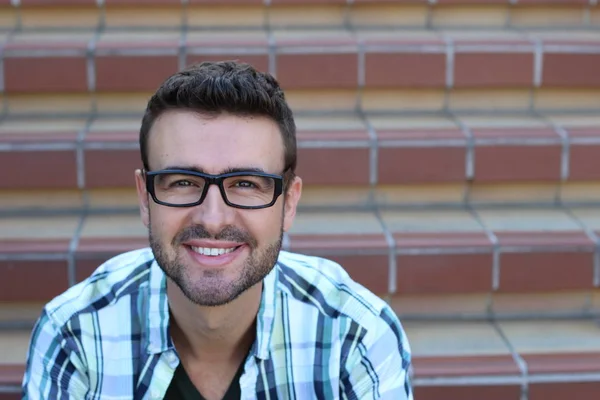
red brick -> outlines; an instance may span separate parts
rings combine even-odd
[[[570,153],[569,162],[569,180],[578,181],[587,181],[600,179],[600,168],[598,168],[597,162],[600,157],[600,144],[577,143],[573,141],[579,138],[600,138],[600,127],[596,128],[575,128],[567,130],[571,142],[569,148]]]
[[[425,400],[455,399],[466,400],[478,400],[482,399],[489,400],[521,400],[521,385],[515,384],[465,385],[461,385],[456,386],[446,385],[439,385],[417,386],[414,389],[414,399]]]
[[[33,188],[42,189],[50,188],[54,189],[65,188],[73,188],[77,187],[77,168],[75,151],[71,150],[59,151],[49,150],[47,151],[12,151],[0,153],[0,170],[5,171],[14,171],[18,167],[18,173],[4,173],[2,179],[0,179],[0,188],[5,189],[29,189]]]
[[[21,398],[20,395],[21,393],[20,389],[23,378],[25,368],[25,359],[23,359],[23,364],[10,364],[0,365],[0,400],[16,400]],[[1,390],[5,390],[4,394]],[[10,391],[6,390],[10,388]]]
[[[529,391],[528,400],[552,400],[575,399],[595,399],[600,398],[600,382],[596,381],[590,382],[555,382],[533,383],[529,383]]]
[[[95,6],[97,5],[96,0],[20,0],[21,6],[47,6],[51,7],[56,6],[65,6],[82,5]]]
[[[24,371],[25,373],[24,363],[16,365],[12,364],[0,364],[0,386],[5,385],[18,385],[22,382]]]
[[[83,259],[86,258],[93,258],[102,262],[115,255],[144,247],[148,247],[148,237],[125,237],[127,238],[120,237],[116,238],[106,237],[85,237],[80,239],[76,252],[77,252],[76,256]]]
[[[593,270],[594,244],[584,232],[499,232],[495,233],[501,246],[500,265],[500,291],[507,292],[540,292],[558,290],[568,290],[591,289],[593,285]],[[522,249],[518,251],[513,248]],[[505,249],[509,247],[514,249]]]
[[[0,393],[0,400],[19,400],[23,398],[21,396],[20,385],[16,385],[18,386],[15,386],[15,390],[14,393]]]
[[[248,63],[258,70],[264,72],[268,72],[269,66],[268,55],[239,55],[228,53],[224,53],[222,54],[188,54],[187,57],[186,64],[190,65],[206,61],[214,61],[235,60],[241,62]]]
[[[52,143],[56,144],[60,143],[65,144],[76,144],[78,132],[54,132],[50,133],[46,132],[37,132],[33,131],[31,132],[11,132],[0,134],[0,143],[15,144],[30,144],[35,143],[39,144]]]
[[[398,232],[394,233],[397,249],[460,249],[473,248],[481,250],[487,250],[491,251],[492,245],[487,235],[483,232]]]
[[[76,279],[78,283],[90,276],[98,267],[111,258],[125,252],[150,246],[146,237],[142,238],[110,238],[96,237],[94,238],[81,238],[75,255],[76,273]]]
[[[590,0],[518,0],[518,5],[540,5],[544,6],[553,5],[586,5],[590,4]]]
[[[493,53],[487,52],[483,53],[461,52],[455,53],[454,68],[454,86],[460,88],[483,87],[530,87],[533,83],[533,72],[534,58],[532,53]]]
[[[63,52],[67,51],[80,54],[82,58],[87,50],[88,43],[91,36],[76,36],[57,38],[56,39],[43,42],[23,35],[23,36],[13,38],[12,41],[7,42],[4,47],[5,53],[5,58],[21,58],[22,54],[32,53],[36,51],[55,52]],[[45,59],[49,56],[41,57],[35,56],[36,59],[43,58]],[[64,59],[64,57],[57,57],[56,58]]]
[[[277,54],[277,78],[280,84],[286,89],[353,89],[357,87],[358,80],[357,63],[357,54],[343,54],[326,53],[322,54]]]
[[[472,129],[473,134],[476,140],[475,155],[475,181],[480,182],[534,181],[558,181],[560,177],[562,148],[557,134],[551,129],[525,128],[491,129]],[[525,141],[529,139],[556,139],[556,144],[521,145],[517,144],[490,144],[484,145],[481,141],[488,139],[492,140],[511,139],[517,139]]]
[[[161,83],[178,70],[178,61],[177,56],[98,56],[96,59],[96,90],[103,91],[123,92],[132,91],[155,91],[161,84]]]
[[[572,249],[576,248],[583,249],[587,251],[593,251],[594,243],[583,231],[503,231],[495,233],[501,246],[506,247],[520,247],[525,248],[533,246],[542,247],[551,247],[555,249],[559,248],[566,249]]]
[[[441,251],[437,254],[398,254],[397,259],[397,289],[400,294],[477,293],[490,291],[492,282],[492,270],[493,260],[491,243],[484,232],[462,233],[457,232],[449,233],[435,233],[393,233],[398,251],[409,249],[432,250]],[[471,252],[470,249],[476,249],[478,252]],[[470,279],[463,279],[466,275]]]
[[[383,184],[404,184],[458,182],[465,181],[465,164],[466,152],[465,148],[455,147],[417,147],[395,148],[379,148],[378,168],[379,176],[378,183]]]
[[[397,260],[397,289],[400,294],[457,294],[485,292],[491,290],[492,276],[492,253],[486,254],[451,254],[435,255],[431,254],[421,255],[398,255]],[[470,279],[465,279],[466,275]]]
[[[347,4],[347,0],[273,0],[270,2],[274,5],[284,4],[285,5],[310,5],[331,4],[339,4],[343,5]]]
[[[452,129],[426,130],[415,130],[377,131],[379,143],[378,166],[378,182],[382,184],[402,184],[425,183],[460,182],[465,180],[466,150],[466,143],[464,136],[459,130]],[[462,146],[448,146],[441,144],[434,146],[425,146],[421,147],[411,146],[402,147],[403,141],[417,140],[424,141],[436,139],[442,141],[446,140],[457,141],[464,141]]]
[[[367,53],[365,56],[365,86],[371,88],[386,88],[395,87],[418,88],[445,87],[445,71],[446,67],[445,54],[427,53],[416,53]]]
[[[480,182],[536,181],[558,181],[560,174],[560,162],[561,150],[559,146],[498,146],[480,146],[476,148],[475,169],[475,181]]]
[[[353,0],[354,5],[355,4],[368,4],[372,3],[383,4],[396,4],[401,3],[399,4],[415,3],[426,4],[428,0]]]
[[[300,176],[305,184],[326,185],[345,185],[365,185],[369,183],[369,148],[298,148],[298,162],[297,175]]]
[[[389,257],[386,255],[353,255],[349,256],[335,255],[329,255],[327,258],[340,264],[348,273],[350,277],[374,293],[389,293]]]
[[[121,150],[115,149],[105,150],[89,149],[85,151],[85,180],[87,188],[129,187],[133,188],[135,184],[134,176],[135,170],[142,167],[139,150],[125,149]]]
[[[225,5],[223,4],[232,5],[238,5],[236,4],[245,5],[262,5],[264,4],[263,0],[189,0],[189,4],[194,4],[217,5]]]
[[[501,268],[500,279],[500,290],[504,292],[545,292],[549,291],[591,289],[593,288],[593,253],[563,252],[548,252],[506,253],[502,253],[500,257]]]
[[[86,59],[83,57],[7,57],[4,61],[5,84],[7,92],[35,93],[44,92],[82,92],[87,91],[87,74]]]
[[[106,5],[165,5],[181,5],[183,0],[105,0]]]
[[[78,283],[88,278],[103,262],[107,261],[111,257],[98,257],[96,258],[86,258],[76,259],[76,269],[75,278],[77,283]]]
[[[131,39],[125,35],[121,36],[102,37],[102,35],[96,45],[97,57],[118,57],[125,56],[134,57],[137,55],[129,54],[124,54],[114,55],[113,52],[118,52],[122,51],[126,52],[137,51],[149,51],[150,57],[175,57],[179,46],[179,39],[172,37],[166,37],[158,36],[152,40]],[[164,55],[153,55],[151,51],[160,51]],[[138,56],[144,57],[142,54]]]
[[[417,356],[413,357],[413,364],[415,376],[419,378],[452,377],[457,376],[520,375],[520,371],[511,355],[487,355],[484,354],[475,356],[429,356],[425,357]]]
[[[485,47],[488,49],[496,48],[494,54],[502,54],[506,53],[496,47],[500,46],[504,48],[513,47],[529,47],[533,52],[532,41],[524,36],[502,37],[487,37],[483,35],[461,36],[461,31],[448,31],[446,37],[451,40],[452,40],[455,48],[455,54],[482,54],[477,50],[475,50],[468,48],[474,46],[481,47]],[[508,52],[512,54],[514,52]]]
[[[67,262],[54,260],[42,260],[40,261],[0,261],[0,275],[2,278],[0,281],[0,302],[8,302],[31,301],[47,302],[68,288],[68,283]]]
[[[44,239],[28,240],[18,239],[4,240],[0,241],[0,254],[25,254],[29,253],[33,254],[40,253],[56,254],[67,253],[69,248],[70,239],[64,238],[58,238],[54,239]]]
[[[354,250],[358,248],[373,250],[382,254],[387,254],[388,250],[388,245],[383,233],[377,234],[329,234],[325,233],[305,234],[296,234],[292,233],[290,236],[291,246],[294,251],[310,252],[314,254],[329,254],[333,250]]]
[[[341,235],[319,234],[290,234],[291,250],[305,254],[310,254],[325,257],[340,264],[350,275],[354,279],[375,293],[388,293],[389,284],[389,265],[388,246],[383,234],[345,234]],[[360,254],[340,255],[339,250],[351,251],[361,248],[361,252],[370,254]]]
[[[459,5],[492,5],[497,4],[506,5],[508,1],[504,0],[438,0],[436,4],[439,4],[440,6]]]
[[[600,155],[600,144],[593,145],[585,144],[571,144],[570,148],[569,171],[569,180],[576,181],[587,181],[600,179],[600,168],[598,168],[598,162]]]
[[[520,354],[527,364],[527,369],[530,374],[565,373],[581,373],[596,372],[600,370],[600,353],[596,352],[590,353],[563,353],[541,354]]]
[[[121,143],[128,145],[135,143],[137,144],[139,137],[139,132],[135,131],[119,130],[113,130],[109,131],[91,131],[86,134],[85,141],[88,143],[100,142]]]
[[[545,52],[543,60],[542,86],[547,87],[580,87],[585,88],[596,87],[600,87],[600,74],[597,73],[600,71],[600,54],[578,54]]]

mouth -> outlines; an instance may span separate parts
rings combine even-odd
[[[247,246],[244,244],[225,247],[211,247],[197,246],[186,244],[184,246],[192,259],[198,264],[204,267],[224,267],[230,264],[239,257]]]
[[[198,254],[212,257],[216,257],[231,253],[239,249],[242,245],[228,248],[203,247],[188,246],[191,250]]]

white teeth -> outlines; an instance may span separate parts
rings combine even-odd
[[[196,252],[203,255],[217,256],[225,254],[230,253],[236,249],[234,248],[226,248],[228,249],[220,248],[207,248],[197,247],[191,246],[191,249]]]

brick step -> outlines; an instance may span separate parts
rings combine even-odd
[[[412,117],[372,114],[362,116],[299,116],[297,120],[298,130],[298,173],[303,179],[309,193],[307,205],[331,204],[341,200],[338,190],[354,193],[344,199],[345,204],[367,202],[370,189],[377,189],[376,202],[383,204],[405,203],[404,195],[415,197],[419,187],[446,192],[444,196],[433,197],[424,195],[419,198],[442,200],[446,202],[481,201],[508,201],[511,195],[535,201],[599,201],[597,184],[600,180],[600,169],[596,167],[600,154],[600,113],[574,113],[525,115],[465,114]],[[29,119],[10,117],[0,121],[0,170],[11,170],[15,165],[19,165],[19,174],[9,175],[0,180],[0,191],[38,190],[66,190],[83,189],[91,191],[122,188],[134,189],[133,171],[141,166],[138,144],[139,118],[37,118]],[[502,192],[508,184],[514,189]]]
[[[26,31],[0,35],[4,70],[0,88],[5,94],[5,108],[11,113],[29,113],[36,110],[82,112],[141,112],[147,98],[167,76],[190,64],[206,60],[239,59],[277,76],[295,110],[354,110],[357,106],[366,111],[431,111],[446,109],[458,111],[471,109],[506,110],[599,109],[600,76],[595,72],[600,70],[600,36],[598,29],[565,31],[554,28],[538,30],[441,30],[321,29],[225,32],[164,32],[153,30],[106,32],[74,32],[64,29],[46,33]],[[49,99],[62,101],[48,104]]]
[[[595,321],[582,319],[564,321],[549,320],[529,321],[469,322],[403,322],[412,347],[414,374],[413,382],[415,398],[426,400],[437,400],[441,398],[472,400],[561,400],[568,397],[580,400],[596,399],[600,394],[600,329]],[[18,398],[30,331],[0,331],[0,400],[16,400]]]
[[[495,0],[488,1],[460,0],[442,0],[438,1],[416,0],[395,2],[387,0],[235,0],[231,1],[209,0],[32,0],[3,0],[0,10],[0,26],[7,28],[21,27],[27,29],[62,27],[85,28],[103,27],[109,29],[139,27],[166,28],[184,27],[189,28],[261,28],[265,26],[281,28],[300,27],[345,26],[362,27],[366,26],[419,27],[475,26],[496,27],[511,26],[518,27],[539,26],[562,27],[596,26],[600,25],[600,14],[595,0]]]
[[[507,314],[516,313],[501,295],[560,294],[556,299],[567,311],[580,314],[593,311],[595,291],[600,284],[600,264],[598,259],[600,227],[599,208],[595,207],[519,208],[515,207],[459,209],[428,208],[424,209],[344,212],[299,212],[294,227],[285,237],[284,248],[297,252],[327,257],[340,262],[354,278],[379,295],[384,297],[409,296],[413,304],[406,314],[419,315],[418,306],[428,308],[435,296],[455,296],[457,309],[445,311],[446,303],[430,310],[429,315],[458,313],[485,316],[489,294],[493,294],[491,306],[498,298],[498,310]],[[17,302],[44,302],[87,276],[105,260],[121,252],[147,246],[147,233],[136,213],[81,215],[3,217],[0,223],[0,301]],[[523,302],[532,304],[522,311],[526,316],[532,311],[553,313],[552,302],[541,308],[535,301],[524,297]],[[459,296],[479,298],[469,309]],[[32,274],[40,278],[31,282]]]
[[[302,211],[358,211],[369,210],[375,207],[391,210],[421,208],[487,207],[496,206],[508,207],[571,206],[575,207],[584,206],[594,207],[600,205],[600,182],[596,181],[568,182],[562,184],[533,182],[488,184],[459,183],[455,184],[428,184],[363,186],[349,185],[321,185],[309,184],[304,186],[301,200],[298,207]],[[5,216],[70,215],[86,211],[92,213],[137,213],[139,206],[136,192],[132,182],[131,187],[88,189],[78,190],[44,189],[0,190],[0,218]]]

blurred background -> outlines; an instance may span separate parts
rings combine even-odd
[[[167,76],[192,63],[208,60],[241,60],[277,76],[298,119],[299,169],[306,185],[295,227],[285,238],[285,249],[335,259],[358,281],[391,303],[404,325],[413,349],[415,400],[580,400],[600,398],[600,291],[600,6],[593,0],[0,0],[0,87],[2,106],[0,117],[0,400],[18,399],[31,327],[45,302],[86,277],[105,260],[121,252],[147,246],[147,235],[137,213],[133,171],[141,166],[136,138],[146,101]]]

